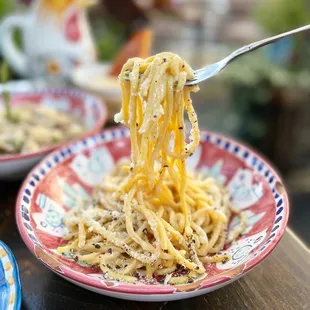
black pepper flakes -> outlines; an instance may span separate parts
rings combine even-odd
[[[193,283],[195,281],[193,279],[189,279],[188,282],[189,283]]]
[[[100,249],[100,245],[98,244],[96,244],[94,245],[96,249]]]
[[[222,260],[222,264],[226,264],[228,261],[229,260],[228,257],[226,257]]]
[[[182,130],[184,128],[181,126],[177,129]]]
[[[109,254],[112,254],[112,248],[109,248],[108,251]]]
[[[167,168],[170,167],[166,164],[162,166],[165,168]]]
[[[144,228],[143,231],[144,234],[147,234],[148,233],[147,228]]]

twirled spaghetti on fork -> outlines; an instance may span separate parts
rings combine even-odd
[[[203,263],[218,262],[229,259],[228,255],[219,252],[223,249],[225,243],[236,239],[246,226],[245,217],[240,213],[240,225],[227,236],[228,223],[232,213],[239,213],[231,208],[228,190],[213,179],[186,170],[186,159],[193,154],[199,144],[200,136],[196,114],[189,93],[198,91],[198,86],[185,87],[186,80],[193,77],[192,69],[180,56],[170,53],[162,53],[146,59],[135,58],[129,60],[124,66],[120,76],[122,91],[122,108],[120,113],[115,116],[115,121],[124,123],[130,130],[131,148],[131,159],[126,162],[122,161],[117,164],[113,173],[104,177],[101,184],[95,189],[93,196],[94,202],[93,206],[77,206],[66,215],[64,222],[70,232],[66,239],[71,240],[67,246],[59,248],[59,252],[70,251],[75,259],[81,262],[97,266],[105,273],[108,278],[134,283],[139,280],[151,280],[154,276],[163,279],[164,283],[175,284],[188,283],[206,273]],[[186,137],[184,115],[186,111],[191,127],[189,141]]]

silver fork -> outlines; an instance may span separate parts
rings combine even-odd
[[[281,34],[261,40],[250,44],[239,49],[235,51],[228,56],[218,62],[215,63],[194,71],[194,79],[188,80],[187,79],[186,86],[191,86],[195,85],[216,75],[224,69],[227,65],[238,57],[242,55],[253,51],[259,48],[264,46],[275,42],[285,37],[295,34],[299,32],[305,31],[310,29],[310,25],[305,26],[301,27]]]

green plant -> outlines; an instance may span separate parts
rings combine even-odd
[[[4,89],[3,88],[2,95],[5,106],[6,112],[6,116],[8,120],[12,120],[12,115],[10,103],[10,93]],[[4,85],[9,79],[9,75],[10,76],[8,64],[4,61],[3,61],[1,65],[0,72],[1,83]]]
[[[262,51],[257,51],[237,60],[228,67],[222,74],[222,78],[229,83],[235,83],[250,87],[254,87],[262,81],[268,81],[269,84],[275,87],[309,88],[310,83],[310,77],[309,66],[305,65],[304,68],[297,71],[290,71],[284,66],[272,63],[267,59]]]
[[[1,21],[1,20],[10,14],[13,14],[19,6],[17,4],[18,1],[14,0],[0,0],[0,23]],[[22,48],[22,42],[21,33],[20,29],[15,29],[13,35],[15,43],[19,48]]]
[[[261,0],[255,10],[254,13],[255,18],[261,25],[265,30],[273,34],[279,33],[310,23],[310,10],[308,0]]]
[[[309,0],[261,0],[255,10],[255,19],[263,28],[267,32],[271,34],[276,34],[302,26],[310,23],[310,11]],[[303,34],[290,37],[269,46],[265,50],[269,52],[269,57],[273,58],[273,62],[279,62],[289,70],[292,71],[299,71],[309,64],[310,55],[309,52],[309,40],[307,40],[307,34]]]
[[[4,18],[7,15],[12,12],[16,9],[16,0],[0,0],[0,19]]]
[[[241,58],[237,60],[223,72],[222,79],[230,86],[232,107],[239,119],[239,127],[236,132],[238,136],[259,149],[268,156],[272,156],[272,147],[268,142],[267,136],[272,130],[274,121],[281,106],[277,104],[284,98],[286,89],[291,89],[304,95],[310,84],[310,45],[305,34],[287,38]],[[310,23],[310,11],[309,0],[259,0],[254,12],[254,17],[267,34],[273,35]]]
[[[95,32],[95,37],[98,56],[99,60],[103,61],[107,61],[112,60],[115,55],[122,45],[125,39],[125,29],[124,25],[114,20],[106,18],[104,24],[99,22],[94,26]]]
[[[281,97],[281,102],[284,95],[283,90],[291,89],[300,94],[306,94],[310,84],[310,72],[306,67],[297,71],[289,70],[283,65],[272,63],[267,59],[262,51],[256,51],[256,52],[243,57],[237,60],[228,67],[219,77],[230,87],[231,101],[231,107],[238,119],[238,128],[236,128],[236,134],[239,138],[244,140],[258,148],[268,156],[272,156],[270,145],[266,144],[266,137],[272,128],[273,119],[277,117],[277,113],[278,105],[274,103]],[[306,96],[303,100],[307,101]]]

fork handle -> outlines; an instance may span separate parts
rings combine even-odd
[[[310,29],[310,25],[306,25],[306,26],[301,27],[284,33],[255,42],[252,43],[243,47],[242,47],[235,51],[225,58],[227,64],[236,58],[241,55],[255,50],[261,47],[272,43],[278,41],[278,40],[296,33],[304,31]]]

